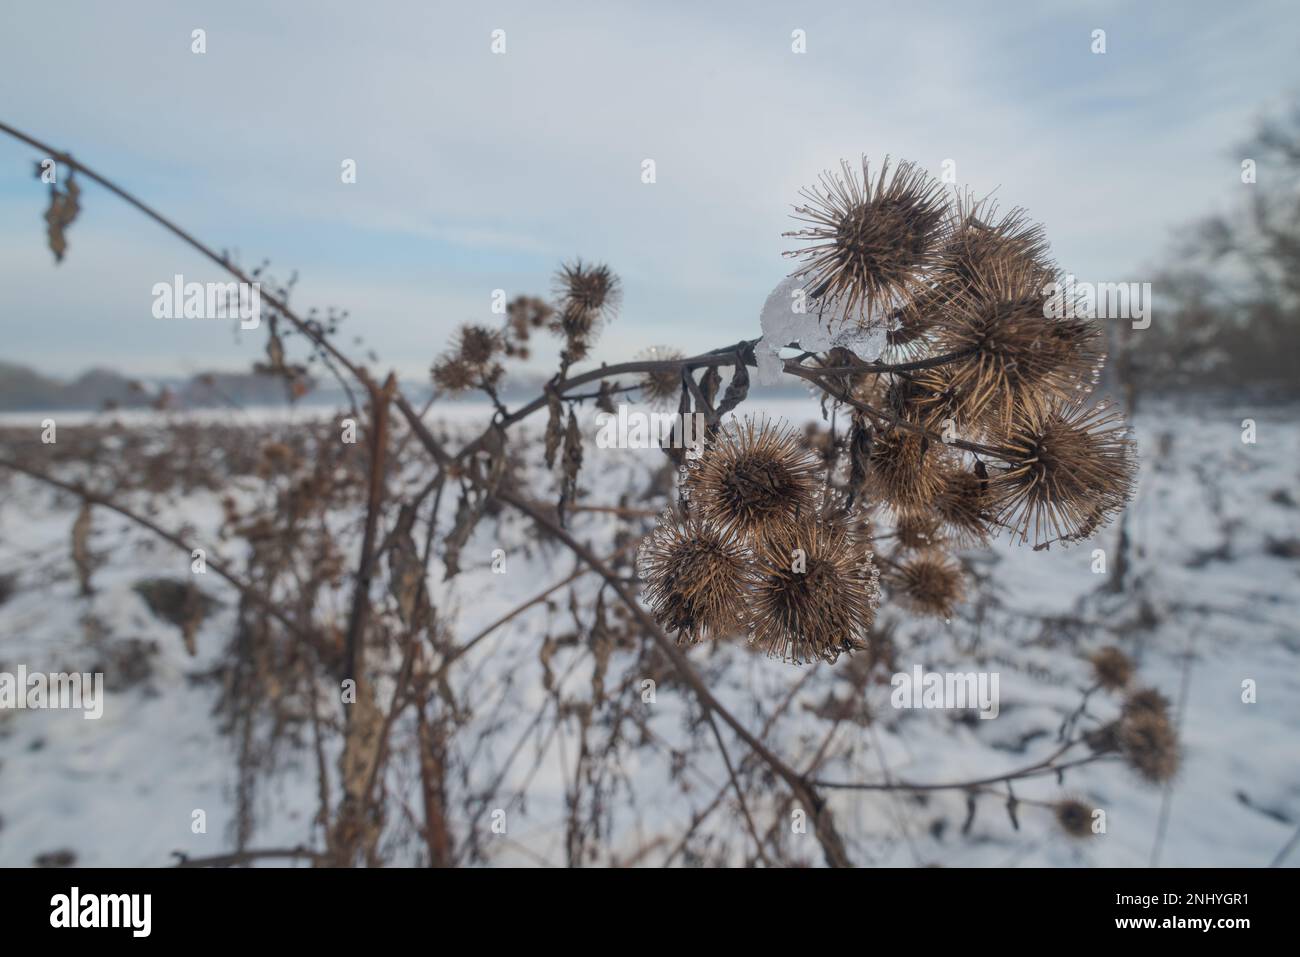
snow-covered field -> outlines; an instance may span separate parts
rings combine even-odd
[[[1159,688],[1175,702],[1185,753],[1182,771],[1169,791],[1143,784],[1121,764],[1103,762],[1067,773],[1063,786],[1049,775],[1015,783],[1015,795],[1027,803],[1071,794],[1106,812],[1107,832],[1084,842],[1066,840],[1044,808],[1021,807],[1017,831],[999,798],[985,794],[967,831],[964,793],[830,792],[829,798],[852,858],[863,865],[1145,865],[1266,866],[1300,827],[1300,507],[1300,434],[1296,407],[1207,407],[1194,412],[1154,403],[1137,418],[1143,473],[1129,521],[1134,553],[1129,590],[1116,596],[1100,590],[1107,576],[1094,573],[1096,547],[1114,561],[1114,529],[1090,543],[1038,553],[1003,543],[970,558],[991,577],[994,599],[979,617],[970,607],[950,623],[911,619],[885,603],[884,614],[899,619],[897,668],[1000,673],[1001,710],[996,720],[958,721],[951,711],[894,711],[888,684],[867,689],[873,724],[840,723],[829,750],[853,752],[816,773],[827,780],[939,782],[989,777],[1033,763],[1053,750],[1056,729],[1090,682],[1084,654],[1115,643],[1139,659],[1141,682]],[[143,577],[183,573],[189,557],[147,540],[120,518],[98,515],[91,547],[104,556],[92,596],[82,599],[67,555],[74,500],[19,476],[0,499],[0,576],[12,576],[9,597],[0,604],[0,672],[105,671],[108,688],[103,718],[87,721],[76,711],[0,711],[0,865],[24,865],[65,848],[83,865],[163,865],[174,850],[197,856],[227,851],[236,798],[234,745],[212,719],[215,685],[190,679],[214,667],[233,629],[236,602],[219,581],[204,584],[222,603],[198,633],[197,655],[188,655],[176,628],[155,618],[131,586]],[[802,769],[821,745],[826,724],[807,712],[837,687],[836,667],[797,668],[728,645],[689,651],[726,705],[754,729],[761,723],[753,702],[775,702],[808,677],[768,740],[774,750]],[[492,529],[485,526],[470,540],[463,573],[449,583],[430,578],[434,601],[462,640],[574,569],[562,552],[512,556],[507,575],[491,574]],[[685,795],[672,779],[666,754],[635,750],[622,770],[633,781],[634,800],[618,804],[622,855],[665,834],[670,845],[727,782],[720,758],[691,767],[696,783]],[[498,863],[563,863],[566,743],[559,737],[535,770],[525,761],[509,779],[527,783],[528,801],[509,808],[509,840],[496,844],[490,858]],[[464,663],[482,693],[511,680],[510,712],[521,720],[547,707],[536,647],[548,624],[567,612],[539,604],[482,643]],[[305,750],[269,772],[258,793],[253,847],[317,844],[315,758]],[[583,499],[602,504],[644,487],[658,452],[590,449]],[[197,493],[167,504],[153,519],[165,527],[216,528],[221,513],[214,495]],[[687,705],[667,686],[658,693],[651,725],[666,737],[681,734]],[[812,399],[743,405],[797,422],[818,415]],[[583,516],[576,533],[607,552],[612,529],[597,516]],[[743,847],[740,817],[728,807],[706,823]],[[450,406],[457,428],[486,420],[485,407]],[[488,780],[505,758],[505,746],[485,749],[477,765]],[[1242,443],[1242,419],[1256,421],[1257,442]],[[1100,695],[1091,709],[1104,719],[1116,706]],[[191,829],[196,808],[206,813],[206,834]],[[1247,679],[1258,687],[1255,704],[1242,701]],[[7,417],[4,426],[40,423],[34,416]],[[808,836],[806,860],[820,862],[817,844]],[[578,670],[562,680],[590,684],[590,673]],[[474,825],[492,847],[486,818]]]

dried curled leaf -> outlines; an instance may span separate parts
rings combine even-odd
[[[717,415],[720,417],[736,408],[747,396],[749,385],[749,376],[742,357],[738,355],[737,360],[733,368],[733,373],[722,400],[717,409]]]
[[[277,372],[283,370],[285,366],[283,343],[276,332],[272,331],[267,342],[267,352],[270,369]]]
[[[71,557],[77,572],[81,596],[92,594],[91,578],[95,567],[94,559],[89,547],[89,536],[92,525],[91,506],[89,502],[83,502],[72,528]]]
[[[701,390],[708,404],[713,406],[716,402],[716,398],[721,385],[721,376],[716,366],[710,366],[700,380]]]
[[[691,396],[686,381],[686,377],[682,377],[680,387],[677,415],[671,431],[671,440],[661,449],[677,469],[685,464],[685,445],[683,428],[691,411]]]
[[[553,692],[555,688],[555,674],[550,664],[558,648],[558,642],[554,636],[546,635],[538,652],[539,662],[543,670],[542,684],[546,691]]]
[[[546,390],[546,398],[549,417],[545,435],[545,459],[548,470],[554,467],[555,456],[563,437],[563,407],[558,393],[549,386]]]
[[[475,506],[466,488],[458,500],[454,525],[444,541],[444,561],[445,571],[444,580],[449,580],[460,572],[459,554],[478,520],[480,512]]]
[[[598,395],[596,399],[596,405],[599,410],[611,414],[616,414],[617,410],[612,400],[612,389],[609,382],[606,380],[601,382]]]
[[[848,483],[848,505],[852,505],[857,496],[865,490],[869,476],[869,463],[872,445],[872,430],[859,420],[855,418],[847,440],[850,463],[850,473]]]
[[[557,508],[560,521],[564,523],[565,507],[576,499],[577,491],[577,481],[583,458],[582,438],[573,409],[569,411],[568,423],[564,438],[563,473],[560,498]]]
[[[615,638],[607,621],[603,590],[598,593],[589,638],[593,661],[592,686],[592,701],[598,705],[603,704],[606,698],[604,683],[611,655],[614,649]]]
[[[57,262],[61,262],[67,247],[65,231],[75,220],[80,211],[79,200],[80,188],[70,171],[65,188],[61,192],[57,183],[50,183],[50,202],[45,215],[49,248],[53,253]]]
[[[500,432],[494,430],[486,442],[487,461],[486,474],[478,457],[472,458],[467,466],[470,478],[481,490],[476,496],[473,491],[474,485],[464,485],[458,502],[454,527],[444,540],[444,580],[449,580],[460,572],[459,554],[484,514],[506,472],[508,462]]]

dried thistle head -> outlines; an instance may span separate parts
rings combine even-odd
[[[560,307],[551,323],[551,329],[571,343],[581,344],[584,355],[601,321],[611,319],[616,315],[621,299],[621,285],[616,275],[605,264],[585,264],[579,259],[572,263],[563,264],[555,276],[555,293]]]
[[[942,314],[953,301],[989,284],[1000,270],[1023,268],[1037,278],[1036,287],[1046,286],[1055,276],[1043,227],[1029,220],[1024,209],[1016,208],[1004,216],[998,217],[996,204],[990,200],[976,200],[967,192],[949,207],[946,237],[928,284],[897,309],[893,315],[894,323],[888,334],[888,344],[894,354],[904,359],[918,359],[928,355],[932,344],[929,334]]]
[[[948,295],[935,289],[917,293],[913,298],[900,303],[892,315],[892,323],[886,332],[886,346],[890,356],[902,361],[910,361],[923,358],[929,354],[928,333],[933,326],[936,314],[935,304],[948,301]]]
[[[802,445],[808,450],[824,465],[831,463],[836,454],[835,441],[830,431],[822,428],[816,422],[806,422],[801,438]]]
[[[479,325],[467,324],[458,329],[455,346],[458,357],[472,367],[484,367],[503,349],[503,340],[498,332]]]
[[[1080,800],[1072,798],[1064,798],[1052,804],[1052,810],[1058,824],[1067,835],[1073,838],[1088,838],[1093,836],[1092,823],[1092,817],[1093,809]]]
[[[644,597],[658,623],[667,631],[677,634],[679,643],[691,643],[721,637],[739,630],[743,622],[751,562],[748,550],[741,539],[714,524],[666,511],[638,551],[637,567],[645,586]]]
[[[639,381],[639,395],[643,402],[660,408],[672,406],[676,407],[683,385],[681,367],[673,366],[647,372],[643,374]],[[679,350],[663,346],[655,346],[646,350],[637,357],[639,361],[671,361],[683,358],[684,354]]]
[[[701,516],[725,529],[749,536],[763,536],[773,531],[791,526],[816,508],[820,469],[817,457],[805,447],[799,434],[785,425],[745,417],[720,429],[688,474],[685,486],[688,497]]]
[[[584,264],[580,259],[570,264],[563,264],[556,276],[556,282],[563,302],[589,313],[609,312],[617,308],[621,294],[621,287],[618,278],[608,266],[603,264]]]
[[[1105,689],[1113,691],[1123,689],[1129,684],[1134,672],[1134,665],[1132,659],[1116,646],[1107,646],[1098,650],[1089,658],[1096,683]]]
[[[879,601],[879,575],[871,559],[869,541],[844,521],[830,517],[809,515],[793,526],[775,529],[757,544],[754,577],[748,618],[751,642],[773,657],[797,664],[821,659],[833,663],[842,652],[865,649]]]
[[[867,458],[867,489],[874,500],[890,505],[898,515],[915,514],[929,508],[943,487],[944,479],[949,467],[946,448],[917,433],[899,428],[874,432]]]
[[[894,524],[894,544],[899,551],[910,552],[922,552],[941,546],[944,542],[943,528],[939,517],[932,512],[918,512],[914,514],[900,516]]]
[[[1173,779],[1181,765],[1181,756],[1176,733],[1172,723],[1166,714],[1148,710],[1144,710],[1125,715],[1120,721],[1118,738],[1121,752],[1129,765],[1140,777],[1151,783],[1163,783]]]
[[[939,312],[929,339],[938,354],[962,354],[945,368],[949,385],[959,398],[967,420],[984,420],[990,429],[1000,432],[1018,412],[1038,415],[1052,401],[1072,398],[1095,380],[1102,361],[1100,329],[1096,322],[1069,310],[1059,310],[1040,267],[1015,262],[998,264],[979,276],[974,286],[951,298]]]
[[[955,437],[956,432],[967,432],[972,426],[972,416],[963,394],[956,383],[954,371],[949,365],[920,370],[905,377],[895,378],[889,385],[887,396],[887,407],[891,413],[906,421],[943,435],[946,440]]]
[[[955,468],[945,473],[943,486],[934,500],[935,511],[943,523],[944,529],[957,545],[964,547],[987,544],[994,520],[995,502],[990,490],[988,477],[970,469]]]
[[[533,329],[542,328],[553,315],[556,310],[542,299],[533,296],[519,295],[507,305],[507,322],[519,339],[527,339]]]
[[[809,225],[786,235],[812,244],[791,254],[804,262],[794,275],[805,278],[811,298],[841,304],[846,314],[858,313],[866,323],[883,316],[912,293],[935,263],[947,239],[946,199],[941,185],[920,168],[909,162],[900,163],[891,173],[888,157],[874,178],[864,156],[859,174],[843,160],[840,173],[822,173],[820,184],[800,191],[806,203],[795,207],[794,218]]]
[[[463,392],[476,386],[478,382],[476,370],[456,354],[449,354],[440,358],[434,365],[431,371],[433,382],[439,390],[451,394]]]
[[[531,352],[528,345],[533,330],[544,326],[553,315],[555,310],[543,300],[534,296],[518,295],[506,307],[507,316],[502,337],[505,355],[526,360]]]
[[[1095,754],[1101,754],[1119,751],[1121,721],[1112,721],[1092,729],[1085,731],[1082,736],[1084,743]]]
[[[991,476],[991,487],[999,505],[998,520],[1020,535],[1022,543],[1032,536],[1037,546],[1057,539],[1068,542],[1086,539],[1126,506],[1134,490],[1136,468],[1133,444],[1118,413],[1107,411],[1104,403],[1093,408],[1057,402],[1041,416],[1018,414],[1001,445],[1008,468]]]
[[[1141,714],[1154,714],[1164,717],[1168,716],[1170,704],[1169,699],[1155,688],[1146,687],[1138,689],[1130,693],[1125,700],[1123,707],[1123,717],[1129,717]]]
[[[988,199],[977,200],[967,192],[950,209],[950,228],[937,271],[937,281],[947,294],[970,290],[986,282],[992,272],[1007,266],[1027,266],[1037,271],[1046,283],[1053,274],[1049,246],[1043,226],[1029,219],[1025,210],[1017,206],[999,218],[996,203]]]
[[[467,324],[459,327],[450,349],[439,357],[431,371],[435,386],[441,391],[453,394],[484,385],[494,385],[505,371],[493,359],[505,349],[505,341],[500,333],[479,325]]]
[[[901,601],[918,613],[947,619],[951,618],[955,606],[961,602],[965,592],[964,580],[960,565],[942,553],[925,553],[890,567],[888,580],[892,593],[896,591]]]

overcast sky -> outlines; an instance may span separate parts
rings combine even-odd
[[[1054,3],[518,3],[63,2],[55,6],[0,0],[0,118],[70,152],[247,265],[269,258],[278,273],[300,272],[296,304],[349,308],[349,327],[403,375],[421,376],[459,322],[491,320],[491,291],[547,293],[557,263],[577,256],[609,262],[625,282],[624,309],[595,352],[611,362],[662,343],[696,352],[758,334],[758,309],[790,265],[781,255],[797,190],[843,158],[911,158],[936,173],[954,159],[958,182],[1045,222],[1057,259],[1083,280],[1143,281],[1180,223],[1241,198],[1239,145],[1260,117],[1300,91],[1300,6],[1284,2]],[[64,376],[100,364],[143,375],[247,368],[263,342],[225,322],[153,319],[151,287],[177,273],[198,281],[220,278],[203,261],[103,190],[88,185],[61,266],[44,246],[44,189],[31,174],[35,151],[0,135],[0,357]],[[341,183],[342,160],[357,161],[357,183]],[[206,30],[207,53],[190,52],[193,29]],[[654,159],[658,182],[642,184],[641,162]],[[791,52],[794,29],[806,31],[806,54]],[[506,54],[491,53],[494,29],[505,30]],[[1106,30],[1106,53],[1091,53],[1095,29]]]

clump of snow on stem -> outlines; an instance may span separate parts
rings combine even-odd
[[[758,385],[772,386],[782,383],[782,349],[796,344],[800,351],[822,352],[834,347],[848,348],[862,360],[872,361],[878,358],[886,343],[884,323],[848,321],[842,303],[817,301],[803,291],[803,280],[792,276],[782,280],[768,296],[760,314],[762,338],[755,348]]]

